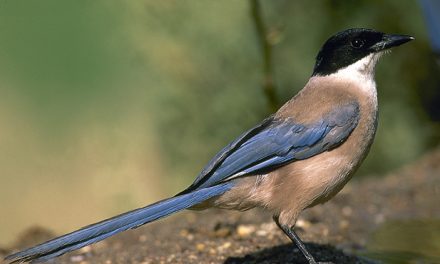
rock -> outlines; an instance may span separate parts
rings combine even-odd
[[[255,226],[249,225],[239,225],[236,230],[237,234],[241,237],[245,237],[249,236],[253,233],[255,232]]]

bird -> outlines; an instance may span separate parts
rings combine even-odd
[[[144,207],[127,212],[77,230],[5,257],[10,263],[23,262],[37,263],[46,261],[72,251],[102,240],[126,230],[138,227],[186,209],[201,210],[213,207],[226,209],[245,210],[257,207],[262,208],[270,212],[276,224],[301,252],[310,264],[318,263],[295,232],[295,223],[303,210],[325,202],[337,194],[350,179],[367,155],[374,139],[378,123],[378,104],[376,84],[374,77],[375,66],[380,57],[392,48],[413,40],[411,35],[387,34],[373,29],[361,28],[351,28],[336,33],[325,42],[318,53],[311,77],[300,91],[277,111],[252,128],[243,133],[217,153],[200,172],[191,185],[176,195]]]

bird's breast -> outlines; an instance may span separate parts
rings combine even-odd
[[[376,132],[378,107],[376,93],[370,91],[375,89],[375,81],[362,83],[350,82],[341,82],[337,80],[326,80],[324,89],[314,83],[292,100],[290,108],[284,109],[282,114],[291,115],[303,122],[315,119],[334,108],[354,101],[359,105],[359,119],[357,125],[346,140],[339,146],[329,151],[325,151],[310,158],[293,162],[272,173],[276,187],[273,192],[272,201],[274,206],[280,206],[279,210],[282,211],[289,207],[291,211],[300,211],[305,208],[327,201],[340,191],[352,176],[368,153]],[[305,110],[299,113],[293,109],[297,107]],[[373,87],[359,87],[363,85],[370,85]]]

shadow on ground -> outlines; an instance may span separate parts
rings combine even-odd
[[[308,264],[308,263],[300,251],[292,244],[283,244],[285,245],[276,246],[268,248],[248,254],[242,257],[231,257],[227,258],[224,264],[297,264]],[[323,262],[327,262],[341,264],[347,263],[354,264],[358,263],[360,264],[375,263],[365,260],[359,259],[358,257],[345,254],[341,251],[329,245],[324,245],[313,243],[306,243],[306,247],[315,258],[316,261]]]

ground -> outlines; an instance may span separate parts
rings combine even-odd
[[[261,211],[255,210],[244,212],[237,212],[221,210],[209,210],[202,212],[184,212],[163,220],[121,234],[99,243],[68,254],[55,260],[54,263],[143,263],[222,263],[226,264],[241,263],[306,263],[305,259],[271,220],[271,216]],[[440,197],[440,148],[426,155],[419,160],[384,177],[371,177],[350,183],[336,197],[326,204],[304,212],[297,224],[296,230],[316,259],[336,263],[377,263],[361,256],[372,232],[383,223],[395,220],[428,219],[440,219],[440,200],[434,197]],[[44,228],[31,228],[23,234],[12,247],[0,249],[1,259],[10,252],[53,237],[50,231]]]

